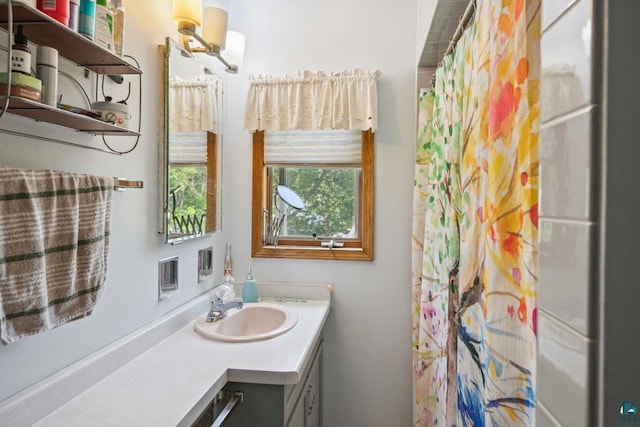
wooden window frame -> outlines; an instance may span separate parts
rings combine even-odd
[[[217,147],[217,134],[212,132],[207,132],[207,164],[206,214],[205,235],[217,231],[217,188],[218,184],[217,179],[218,158]]]
[[[256,131],[253,135],[253,151],[252,172],[253,176],[252,191],[252,256],[256,258],[281,258],[331,260],[372,261],[374,256],[374,134],[370,129],[362,132],[362,167],[359,200],[360,205],[359,214],[359,239],[344,239],[344,247],[331,249],[320,246],[320,242],[309,239],[300,240],[281,238],[277,246],[263,246],[264,217],[263,212],[271,201],[269,194],[267,171],[264,161],[264,131]],[[342,242],[341,238],[335,240]]]

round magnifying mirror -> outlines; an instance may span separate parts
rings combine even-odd
[[[279,197],[288,205],[295,209],[302,210],[305,206],[303,201],[299,195],[288,187],[281,185],[277,185],[276,191]]]

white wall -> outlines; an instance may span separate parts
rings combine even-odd
[[[211,245],[215,247],[216,276],[221,275],[225,232],[175,246],[163,244],[157,232],[157,213],[158,106],[162,99],[159,78],[157,44],[164,44],[164,38],[176,32],[170,16],[171,0],[163,0],[150,7],[148,2],[126,2],[126,52],[139,59],[143,73],[143,89],[142,136],[138,147],[133,153],[120,157],[84,149],[0,134],[0,165],[30,168],[45,168],[75,172],[124,177],[143,180],[145,189],[114,193],[108,274],[103,295],[91,316],[68,324],[49,332],[23,339],[8,346],[0,346],[0,401],[154,319],[211,288],[212,283],[197,286],[197,251]],[[101,139],[46,124],[39,125],[26,119],[7,116],[0,119],[0,127],[35,131],[41,135],[102,145]],[[157,302],[157,264],[160,259],[179,255],[180,293],[165,301]],[[81,100],[66,79],[60,78],[64,102],[83,105]],[[117,150],[129,147],[136,138],[106,137]],[[118,100],[126,96],[126,89],[107,84],[107,90]],[[127,77],[132,83],[132,100],[137,100],[137,78]],[[75,74],[82,80],[81,68],[60,65]],[[132,101],[132,110],[137,112],[138,102]]]
[[[410,248],[413,165],[415,139],[416,47],[416,1],[366,0],[311,2],[307,0],[234,0],[230,2],[230,29],[238,29],[247,35],[246,61],[239,75],[226,77],[225,103],[223,233],[174,247],[162,244],[156,233],[157,106],[161,100],[158,81],[156,44],[162,44],[165,35],[176,35],[170,16],[170,1],[165,0],[150,7],[150,2],[127,2],[126,50],[138,57],[144,70],[143,121],[141,145],[134,153],[120,158],[84,150],[0,135],[0,164],[25,167],[46,168],[120,176],[144,180],[146,188],[115,195],[108,281],[104,295],[93,316],[0,349],[0,400],[157,317],[205,290],[196,285],[196,250],[214,244],[214,259],[221,260],[225,240],[233,241],[234,273],[240,280],[250,265],[258,267],[257,279],[273,281],[334,282],[335,288],[332,311],[326,328],[324,418],[326,426],[402,426],[411,424],[411,387]],[[379,127],[376,138],[375,262],[335,262],[250,259],[251,137],[242,127],[249,73],[285,74],[304,69],[334,71],[357,67],[382,70],[379,86]],[[179,254],[182,293],[168,301],[157,303],[157,260]],[[75,135],[68,131],[54,131],[47,127],[47,133],[70,138]],[[118,146],[129,145],[123,140]]]
[[[416,62],[415,57],[416,23],[416,1],[329,0],[322,2],[291,0],[232,0],[230,4],[230,28],[246,33],[247,43],[244,66],[239,75],[228,79],[225,93],[227,101],[225,143],[227,170],[225,192],[226,209],[232,209],[231,237],[236,249],[236,277],[251,265],[260,269],[256,272],[257,279],[335,283],[332,310],[326,329],[325,361],[324,422],[325,426],[411,426],[411,389],[410,243],[415,125]],[[382,70],[379,82],[379,128],[376,133],[375,194],[375,262],[269,260],[250,258],[251,188],[251,137],[242,127],[249,74],[268,73],[276,76],[301,70],[339,71],[353,67]]]

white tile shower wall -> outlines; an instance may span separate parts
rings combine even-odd
[[[576,223],[541,219],[540,224],[539,270],[538,293],[538,306],[580,332],[586,336],[594,337],[597,324],[597,320],[590,306],[593,300],[593,292],[595,288],[595,278],[591,271],[591,264],[596,227],[592,224]]]
[[[542,79],[541,84],[541,117],[543,122],[540,145],[540,207],[541,219],[540,223],[538,361],[537,396],[543,408],[539,412],[539,426],[598,426],[597,416],[599,409],[596,376],[596,334],[599,318],[595,309],[597,298],[597,255],[599,223],[599,165],[600,153],[599,120],[600,109],[595,106],[601,91],[593,85],[599,83],[594,64],[597,44],[592,39],[594,5],[591,0],[543,0],[543,32],[541,42]]]
[[[538,315],[538,347],[537,390],[543,404],[560,423],[564,427],[583,427],[593,425],[593,401],[590,396],[590,389],[595,377],[593,360],[594,342],[567,327],[542,311]]]
[[[592,90],[592,41],[591,37],[592,11],[591,0],[581,0],[572,6],[570,10],[543,33],[541,44],[541,61],[542,71],[541,94],[541,114],[543,122],[570,112],[580,107],[593,103]],[[545,4],[555,0],[547,0]]]
[[[541,2],[542,4],[541,16],[542,20],[542,29],[544,30],[547,28],[558,18],[574,3],[579,0],[544,0]]]
[[[562,427],[553,417],[544,406],[540,401],[537,401],[536,412],[536,427]]]
[[[541,217],[558,218],[568,218],[576,220],[590,220],[594,219],[596,209],[593,205],[596,199],[593,194],[597,188],[593,175],[596,170],[592,156],[593,148],[592,130],[594,123],[597,119],[598,109],[594,107],[587,107],[573,115],[549,122],[542,128],[540,139],[540,166],[541,188],[540,213]]]

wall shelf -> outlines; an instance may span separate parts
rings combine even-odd
[[[34,101],[18,97],[11,96],[9,100],[9,106],[7,112],[36,120],[70,128],[83,132],[104,135],[131,136],[139,136],[140,133],[83,115],[56,108]],[[4,101],[5,96],[0,96],[0,101]]]
[[[141,75],[142,71],[125,60],[101,47],[38,10],[18,1],[7,0],[0,5],[0,27],[7,31],[8,43],[11,43],[11,34],[15,32],[18,25],[23,25],[25,34],[29,40],[39,46],[47,46],[57,49],[60,56],[80,66],[99,74],[118,74]],[[99,120],[20,97],[9,96],[7,104],[6,112],[35,120],[60,126],[95,135],[131,136],[139,137],[140,133]],[[46,137],[28,134],[9,129],[0,129],[4,133],[24,136],[108,152],[113,151],[58,140]],[[6,93],[0,93],[0,105],[4,105],[7,100]],[[5,113],[3,108],[0,117]],[[7,73],[10,65],[7,64]]]
[[[133,66],[123,59],[97,45],[91,41],[39,11],[19,2],[12,1],[13,24],[12,33],[16,30],[17,25],[23,25],[25,33],[29,40],[38,45],[54,47],[59,51],[59,55],[79,65],[101,74],[142,74],[141,70]],[[0,28],[8,29],[7,5],[0,5]]]

